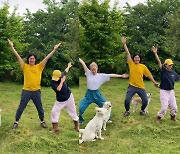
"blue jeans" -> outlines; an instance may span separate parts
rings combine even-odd
[[[142,103],[141,110],[144,110],[146,108],[148,101],[147,95],[145,89],[139,88],[129,85],[127,91],[125,101],[125,107],[126,111],[129,111],[130,109],[130,103],[133,96],[137,93],[140,97],[142,99]]]
[[[94,102],[95,103],[100,107],[103,107],[103,103],[107,101],[106,100],[101,94],[99,90],[89,90],[89,88],[86,92],[85,96],[81,101],[79,105],[79,121],[80,123],[84,122],[84,120],[82,116],[85,111],[90,104]]]
[[[16,112],[16,116],[15,117],[16,121],[20,121],[19,120],[23,112],[27,105],[30,100],[31,98],[33,102],[36,107],[36,108],[38,112],[39,118],[42,122],[44,119],[44,111],[42,105],[41,97],[41,93],[40,90],[35,91],[31,91],[23,90],[21,96],[21,100],[18,108]]]

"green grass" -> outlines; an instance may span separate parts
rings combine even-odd
[[[0,106],[2,109],[1,115],[2,119],[0,130],[0,154],[6,154],[10,153],[15,154],[13,153],[22,154],[26,153],[29,154],[33,153],[36,154],[46,154],[51,153],[58,154],[56,153],[70,154],[79,153],[79,147],[77,139],[78,139],[78,133],[74,129],[74,125],[72,120],[65,110],[62,111],[59,124],[60,128],[60,134],[53,134],[49,132],[52,127],[50,121],[50,113],[55,101],[55,95],[51,88],[45,88],[43,87],[41,91],[42,95],[43,104],[45,112],[45,120],[49,127],[48,129],[44,129],[40,127],[39,120],[36,109],[32,101],[30,101],[21,118],[19,123],[19,127],[16,131],[11,128],[14,121],[14,117],[19,103],[21,92],[22,85],[18,85],[11,83],[0,83],[0,94],[1,92],[0,101]],[[72,89],[75,95],[78,93],[78,87]]]
[[[125,110],[124,107],[124,102],[127,86],[127,79],[113,79],[113,78],[101,87],[101,91],[107,100],[111,101],[113,105],[112,109],[113,123],[107,125],[107,130],[102,132],[102,136],[105,138],[103,141],[99,140],[91,143],[88,142],[78,145],[78,133],[74,131],[73,123],[70,117],[67,113],[65,109],[62,111],[59,124],[60,126],[60,134],[52,134],[48,131],[52,128],[50,121],[50,115],[55,99],[55,95],[51,88],[47,88],[43,87],[41,91],[42,95],[43,104],[45,112],[45,119],[50,129],[44,129],[40,127],[37,112],[32,102],[29,103],[21,118],[18,129],[16,130],[10,129],[14,120],[14,116],[19,103],[22,85],[19,85],[11,83],[0,83],[0,108],[4,109],[1,111],[2,123],[0,129],[0,154],[9,154],[14,153],[21,154],[25,153],[44,154],[48,153],[77,154],[79,153],[84,154],[92,154],[96,153],[101,154],[134,154],[138,153],[157,154],[180,153],[180,146],[179,142],[180,138],[180,122],[174,122],[170,120],[169,113],[169,109],[161,125],[156,124],[155,121],[157,113],[161,107],[159,99],[159,89],[155,88],[153,84],[149,81],[145,82],[147,92],[152,92],[152,99],[148,109],[149,113],[145,116],[140,116],[139,112],[133,113],[128,117],[125,118],[122,116]],[[79,101],[84,97],[86,89],[86,78],[80,78],[80,88],[76,87],[72,88],[78,110]],[[95,114],[94,107],[97,105],[91,104],[84,114],[85,122],[80,128],[84,128],[87,123]],[[179,110],[180,94],[180,82],[175,85],[176,98]],[[180,119],[179,113],[176,118]],[[139,105],[137,110],[141,110]]]

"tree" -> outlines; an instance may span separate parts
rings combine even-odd
[[[141,4],[141,3],[133,7],[127,4],[126,8],[126,12],[125,16],[127,28],[126,34],[129,38],[129,48],[132,53],[136,52],[140,52],[143,58],[143,62],[147,65],[155,76],[159,76],[159,73],[158,75],[159,70],[156,63],[155,62],[154,57],[151,50],[151,46],[154,45],[158,47],[160,59],[170,58],[174,58],[172,54],[168,49],[165,44],[166,40],[166,30],[167,30],[170,23],[169,19],[168,18],[169,15],[174,16],[175,11],[179,8],[180,4],[180,1],[172,0],[148,0],[146,4]]]
[[[16,48],[19,52],[20,56],[22,53],[22,51],[26,44],[21,43],[25,34],[25,31],[23,30],[24,26],[22,20],[23,22],[23,18],[20,16],[16,15],[16,8],[14,8],[14,10],[12,14],[9,13],[8,8],[9,10],[9,5],[6,3],[5,2],[2,8],[0,8],[0,37],[1,35],[0,44],[0,81],[11,80],[11,81],[15,81],[19,79],[20,77],[22,80],[22,74],[15,57],[8,45],[7,39],[9,39],[13,40],[14,43],[15,41]]]
[[[121,53],[121,46],[120,39],[125,28],[124,24],[124,20],[122,16],[123,11],[117,11],[116,6],[116,5],[112,8],[110,8],[109,2],[111,1],[107,0],[106,0],[101,3],[100,3],[96,0],[87,0],[89,1],[84,1],[80,6],[79,10],[80,30],[80,43],[81,53],[80,51],[81,56],[85,59],[87,63],[89,63],[93,61],[97,62],[100,67],[101,71],[106,72],[114,71],[113,65],[115,64],[115,57]]]
[[[167,30],[166,31],[166,42],[168,50],[172,52],[174,57],[175,57],[176,60],[180,61],[180,46],[179,42],[180,38],[180,9],[178,9],[175,13],[174,15],[169,15],[168,17],[169,21],[169,25]]]
[[[62,45],[50,60],[47,64],[46,68],[43,73],[42,84],[47,86],[49,85],[53,69],[60,69],[62,72],[70,60],[73,64],[78,64],[74,61],[77,61],[77,53],[79,49],[78,45],[78,19],[77,21],[78,13],[78,3],[76,0],[57,2],[53,0],[44,0],[45,5],[47,5],[47,10],[39,10],[35,13],[32,14],[28,11],[27,11],[25,23],[25,29],[27,34],[25,41],[29,43],[29,47],[25,49],[24,55],[27,55],[28,52],[32,52],[36,53],[39,57],[41,59],[50,52],[55,44],[60,41],[62,42]],[[67,80],[68,80],[70,84],[77,84],[79,80],[78,70],[78,66],[75,65],[69,73]]]

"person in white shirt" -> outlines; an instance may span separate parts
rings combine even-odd
[[[87,90],[85,96],[81,101],[79,105],[79,123],[83,123],[84,121],[83,117],[82,116],[85,111],[90,104],[92,103],[96,103],[99,107],[103,107],[103,103],[107,101],[101,94],[101,93],[99,90],[102,84],[110,80],[110,77],[118,77],[123,78],[127,78],[130,76],[127,74],[121,74],[123,75],[116,74],[112,74],[98,73],[98,65],[94,62],[91,63],[89,67],[91,68],[89,70],[85,63],[80,57],[79,60],[79,61],[82,65],[84,69],[87,80]]]

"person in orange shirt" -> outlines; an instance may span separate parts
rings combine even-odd
[[[18,126],[19,119],[20,119],[23,112],[27,105],[30,100],[31,99],[36,107],[36,108],[38,112],[39,118],[41,122],[40,123],[43,128],[48,128],[44,120],[44,111],[42,105],[40,88],[42,87],[40,86],[42,73],[45,66],[50,57],[52,57],[52,56],[61,44],[61,43],[58,44],[54,46],[54,48],[38,65],[37,63],[37,59],[36,55],[32,53],[27,56],[27,63],[24,62],[15,49],[12,41],[8,39],[9,44],[11,48],[19,63],[24,75],[24,83],[19,106],[16,112],[15,121],[13,124],[13,128],[16,129]]]
[[[141,64],[141,56],[139,53],[135,53],[133,56],[133,58],[131,58],[131,55],[126,44],[126,38],[122,36],[121,40],[124,47],[126,53],[127,61],[129,68],[129,84],[126,95],[125,102],[125,106],[126,112],[125,110],[124,117],[131,115],[130,114],[130,103],[133,96],[137,93],[140,97],[142,100],[142,104],[140,112],[140,115],[146,115],[145,109],[147,105],[148,101],[147,96],[145,89],[145,86],[143,80],[143,76],[145,76],[149,78],[154,84],[157,87],[159,87],[159,85],[154,79],[152,75],[148,69],[144,64]]]

